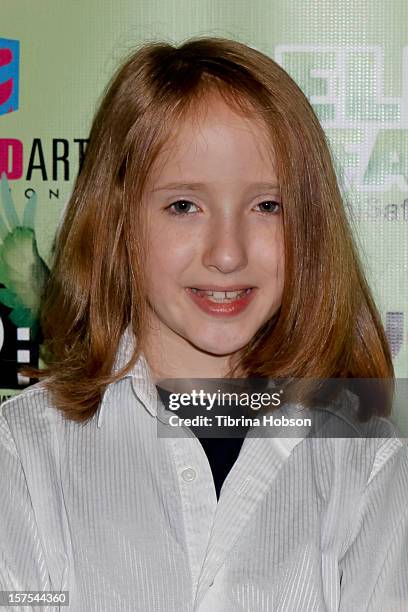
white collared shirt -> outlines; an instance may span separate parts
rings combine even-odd
[[[188,437],[158,437],[157,420],[166,426],[166,412],[158,397],[147,362],[142,355],[131,373],[108,387],[97,413],[85,426],[65,419],[51,404],[48,391],[39,382],[0,407],[0,590],[69,590],[70,604],[60,609],[82,612],[293,612],[408,611],[408,454],[406,441],[391,433],[389,438],[246,438],[236,462],[224,482],[218,504],[210,465],[199,440],[192,434]],[[115,368],[121,367],[129,358],[132,342],[127,329],[119,347]],[[33,609],[55,610],[52,606]]]

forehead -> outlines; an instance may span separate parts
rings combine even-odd
[[[268,178],[275,174],[275,158],[273,145],[266,124],[256,115],[255,111],[245,113],[224,101],[219,95],[212,95],[190,110],[171,130],[155,162],[152,173],[152,180],[162,177],[169,177],[173,174],[187,173],[226,176],[242,172],[249,174],[268,174]]]

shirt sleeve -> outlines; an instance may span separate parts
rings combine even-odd
[[[50,590],[50,581],[43,552],[43,548],[23,468],[16,446],[5,417],[0,408],[0,590]]]
[[[406,612],[408,608],[408,448],[406,443],[395,439],[386,441],[377,453],[370,476],[365,487],[360,508],[356,508],[356,520],[353,531],[350,535],[350,543],[345,554],[340,563],[341,591],[339,611],[344,612]]]

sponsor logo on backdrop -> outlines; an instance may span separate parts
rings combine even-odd
[[[408,46],[402,50],[400,95],[389,95],[385,80],[387,69],[384,48],[378,45],[344,45],[283,44],[275,47],[274,58],[295,80],[307,96],[314,108],[329,137],[336,157],[341,160],[347,188],[359,193],[385,193],[394,188],[408,193],[408,152],[406,144],[408,137]],[[362,81],[368,84],[361,88]]]
[[[34,181],[47,184],[51,181],[58,182],[63,181],[67,183],[73,180],[82,165],[88,140],[87,138],[77,138],[69,139],[61,137],[52,138],[45,140],[38,137],[23,141],[17,137],[0,138],[0,179],[4,173],[8,181],[23,180],[27,182]],[[19,41],[0,38],[0,116],[16,111],[19,107],[19,83],[20,45]],[[61,199],[59,185],[48,188],[48,199]],[[28,200],[34,194],[34,189],[27,187],[23,193]]]
[[[2,38],[0,38],[0,115],[17,111],[19,106],[19,41]]]
[[[30,141],[23,143],[20,139],[12,138],[0,138],[0,176],[4,173],[8,179],[13,181],[22,179],[28,182],[32,180],[48,183],[50,181],[60,181],[69,182],[75,177],[83,162],[88,139],[82,138],[67,139],[63,138],[53,138],[46,141],[40,138],[34,138]],[[49,189],[49,197],[59,198],[59,192],[58,188]],[[28,187],[25,191],[25,195],[28,199],[34,191]]]

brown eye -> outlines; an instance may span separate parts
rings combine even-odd
[[[260,212],[269,213],[277,213],[280,207],[281,207],[279,203],[275,201],[271,200],[269,201],[265,201],[258,204],[257,206],[264,207],[262,211]]]
[[[185,214],[190,212],[190,207],[192,206],[196,206],[195,204],[189,201],[182,199],[181,199],[174,202],[167,208],[173,212],[170,214],[180,215]]]

